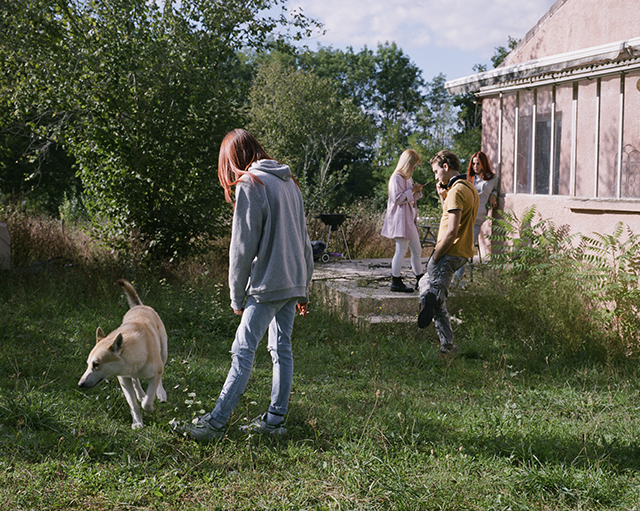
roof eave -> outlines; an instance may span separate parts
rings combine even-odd
[[[502,83],[515,81],[563,71],[588,65],[594,65],[612,62],[640,56],[640,37],[632,39],[550,56],[525,62],[497,68],[493,70],[480,73],[446,82],[444,86],[451,95],[464,94],[470,92],[477,92],[485,88],[495,87]]]

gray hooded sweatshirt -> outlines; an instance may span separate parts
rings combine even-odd
[[[250,295],[258,302],[269,302],[298,297],[300,303],[308,302],[309,285],[313,270],[313,255],[307,229],[301,192],[293,179],[289,167],[274,160],[259,160],[250,166],[248,171],[261,181],[259,182],[245,175],[235,187],[235,204],[230,251],[229,283],[232,309],[243,310],[246,297]]]

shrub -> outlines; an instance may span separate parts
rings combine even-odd
[[[612,234],[593,233],[593,236],[582,236],[579,248],[579,254],[583,264],[581,269],[587,280],[587,284],[582,289],[599,304],[603,314],[604,326],[610,334],[609,352],[614,356],[632,356],[640,353],[640,291],[640,236],[633,233],[628,227],[625,231],[620,221]],[[626,239],[622,238],[626,233]]]

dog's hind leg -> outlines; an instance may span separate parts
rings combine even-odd
[[[159,398],[161,398],[160,391],[164,394],[164,398],[166,402],[166,393],[163,388],[161,382],[162,372],[160,372],[150,379],[146,394],[146,395],[142,401],[142,408],[146,411],[150,412],[154,411],[154,407],[153,403],[157,393]]]
[[[136,397],[133,383],[131,378],[128,378],[117,376],[124,394],[131,411],[133,421],[132,426],[133,429],[137,429],[143,427],[143,422],[139,406]]]
[[[132,378],[132,381],[136,396],[137,396],[138,400],[142,402],[145,396],[145,393],[139,379],[135,378]]]
[[[167,394],[164,388],[163,387],[162,382],[161,380],[158,386],[156,394],[160,402],[165,403],[167,402]]]

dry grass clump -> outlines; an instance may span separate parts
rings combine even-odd
[[[369,201],[362,201],[351,205],[348,210],[343,211],[349,216],[342,225],[344,230],[351,257],[354,259],[389,258],[393,256],[395,248],[393,241],[380,235],[384,218],[384,212],[377,211]],[[326,241],[327,231],[323,222],[316,218],[308,218],[307,222],[310,239]],[[341,235],[339,232],[332,231],[330,242],[329,251],[336,251],[336,240],[340,240],[339,251],[344,251]]]
[[[215,282],[226,281],[228,275],[229,263],[229,254],[230,234],[210,242],[208,249],[201,254],[184,259],[167,269],[174,275],[187,282],[205,284],[209,281]]]
[[[0,212],[0,221],[7,224],[11,239],[11,267],[25,267],[37,263],[54,262],[86,263],[103,257],[108,254],[102,247],[77,225],[71,225],[65,226],[61,221],[37,214],[32,214],[14,209],[6,209]]]
[[[119,258],[118,254],[112,252],[90,236],[80,223],[71,222],[66,224],[56,219],[22,210],[16,207],[0,208],[0,222],[6,223],[11,237],[11,266],[15,268],[45,263],[58,264],[80,264],[89,265]],[[389,258],[393,256],[395,246],[392,240],[380,236],[385,213],[377,211],[369,201],[352,204],[345,213],[349,216],[342,226],[346,237],[352,259]],[[164,269],[193,283],[205,275],[218,277],[227,275],[228,269],[228,257],[229,235],[213,241],[205,252],[167,265]],[[308,221],[308,229],[311,240],[326,240],[327,233],[325,225],[317,218],[310,217]],[[327,250],[345,252],[341,234],[333,230]],[[124,258],[136,260],[135,251]]]

